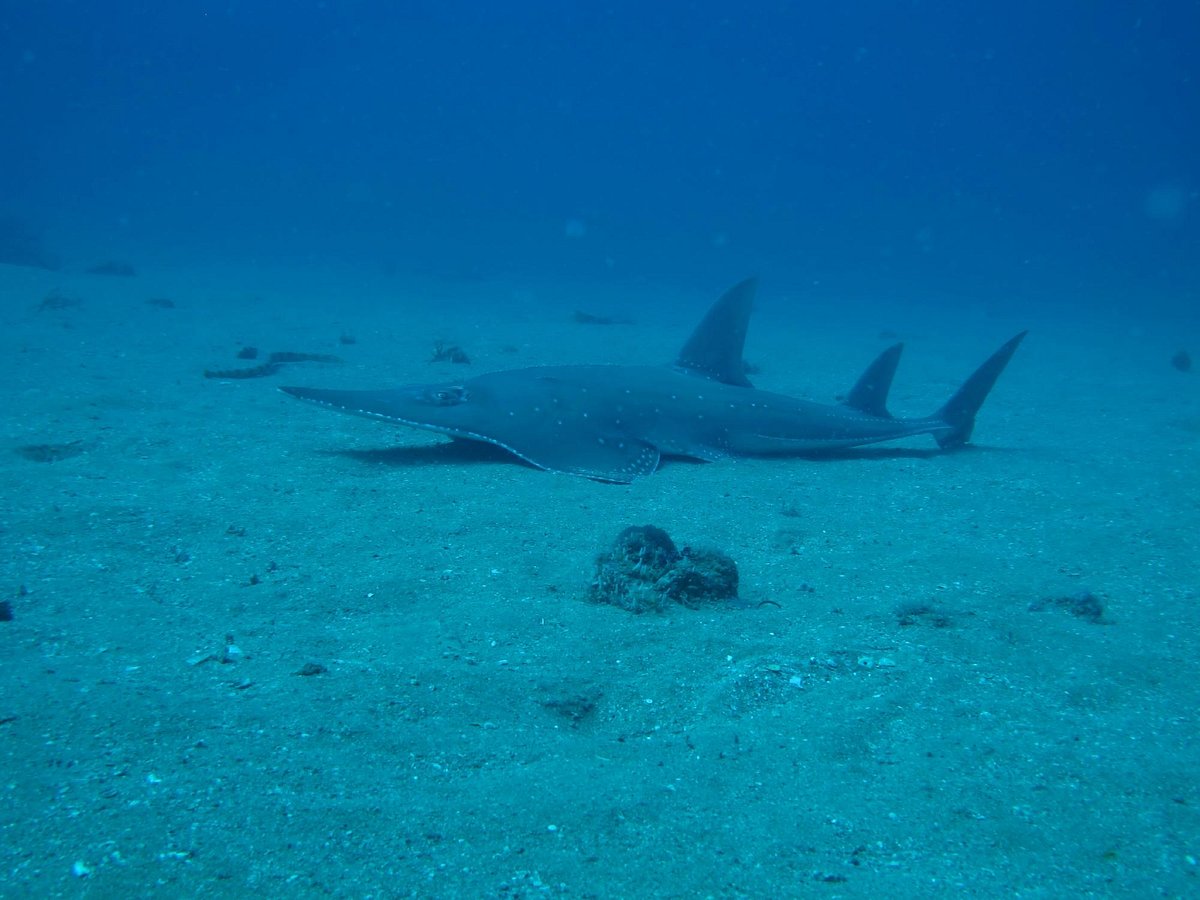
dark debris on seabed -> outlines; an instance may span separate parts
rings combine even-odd
[[[283,365],[296,363],[311,362],[331,364],[340,364],[344,361],[335,355],[286,351],[278,351],[269,353],[264,363],[253,367],[232,369],[205,369],[202,375],[208,379],[234,380],[266,377],[276,374]],[[239,360],[253,360],[258,358],[259,352],[256,347],[242,347],[237,354]]]
[[[47,293],[35,307],[35,311],[41,313],[45,312],[62,311],[77,308],[83,306],[83,300],[76,296],[68,295],[56,289]]]
[[[15,448],[15,452],[28,461],[44,463],[53,463],[62,461],[84,453],[89,449],[89,445],[81,439],[68,442],[21,445]]]
[[[430,363],[447,362],[455,364],[467,365],[471,363],[471,359],[460,346],[439,340],[435,344]]]
[[[595,602],[617,606],[632,612],[661,611],[673,603],[695,609],[710,604],[737,601],[739,584],[736,562],[722,551],[708,548],[678,547],[664,529],[649,525],[628,527],[620,532],[611,547],[597,556],[595,574],[589,589],[589,598]]]
[[[1110,622],[1105,616],[1104,604],[1101,598],[1089,591],[1082,591],[1075,594],[1062,596],[1041,598],[1030,603],[1028,609],[1033,612],[1039,612],[1051,609],[1060,609],[1074,616],[1094,624],[1109,624]]]
[[[123,260],[103,260],[85,268],[86,274],[125,278],[135,277],[137,273],[133,264]]]

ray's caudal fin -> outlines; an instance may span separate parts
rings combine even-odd
[[[1022,331],[1007,342],[982,364],[963,384],[958,390],[933,416],[951,427],[950,431],[935,436],[938,444],[941,448],[955,448],[964,445],[971,437],[976,415],[1003,370],[1027,333]]]

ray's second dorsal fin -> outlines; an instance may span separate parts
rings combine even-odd
[[[844,405],[876,417],[885,418],[893,418],[887,409],[887,399],[894,376],[904,346],[902,343],[891,346],[878,356],[858,380],[845,399]]]
[[[757,278],[751,277],[733,286],[715,302],[687,341],[674,365],[680,370],[731,385],[748,387],[752,386],[745,374],[743,351],[749,320],[757,287]]]

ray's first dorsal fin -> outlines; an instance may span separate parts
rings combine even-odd
[[[753,386],[746,377],[743,356],[744,343],[757,286],[757,278],[749,278],[732,287],[715,302],[687,341],[674,365],[680,370],[727,384],[746,387]]]
[[[899,360],[904,347],[902,343],[891,346],[880,354],[860,377],[844,400],[844,405],[869,415],[884,418],[893,418],[887,409],[887,401],[890,389]]]

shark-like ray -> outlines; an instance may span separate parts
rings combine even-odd
[[[960,447],[971,438],[977,412],[1026,333],[1015,335],[978,368],[943,406],[927,417],[897,418],[887,410],[887,397],[902,350],[900,343],[885,350],[856,382],[842,404],[823,404],[756,389],[747,380],[742,353],[757,284],[751,278],[731,288],[712,306],[672,366],[617,366],[587,365],[528,368],[495,372],[457,382],[360,391],[283,387],[284,393],[328,408],[468,440],[492,443],[542,469],[624,484],[654,472],[665,455],[712,461],[730,456],[810,453],[882,442],[930,433],[942,448]]]

